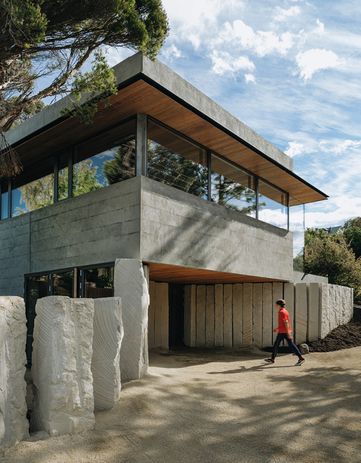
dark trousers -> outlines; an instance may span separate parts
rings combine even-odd
[[[287,334],[285,333],[278,333],[278,334],[274,343],[273,348],[272,358],[274,359],[277,355],[279,346],[282,340],[286,339],[289,347],[300,359],[302,355],[296,344],[294,343],[292,339],[289,339]]]

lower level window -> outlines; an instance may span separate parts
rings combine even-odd
[[[84,297],[91,298],[95,298],[112,297],[114,293],[114,287],[113,285],[114,275],[113,267],[106,267],[102,268],[98,268],[83,270],[82,271],[84,274]]]

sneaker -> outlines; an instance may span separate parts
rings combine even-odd
[[[274,359],[270,358],[266,358],[268,359],[264,359],[265,362],[271,364],[275,363]]]
[[[299,359],[295,365],[296,366],[301,366],[305,361],[305,359],[303,358],[299,358]]]

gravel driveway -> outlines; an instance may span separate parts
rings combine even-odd
[[[33,442],[23,442],[0,458],[0,462],[13,463],[139,463],[212,463],[241,462],[274,463],[361,462],[361,347],[335,352],[309,354],[303,367],[293,367],[296,358],[290,355],[282,355],[275,365],[262,366],[262,354],[246,352],[235,354],[209,353],[188,353],[173,355],[153,355],[149,374],[148,378],[125,385],[120,403],[111,411],[97,414],[97,426],[94,432],[73,436],[66,436]]]

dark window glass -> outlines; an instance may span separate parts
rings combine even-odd
[[[131,121],[100,135],[77,146],[73,169],[73,196],[76,196],[93,191],[135,176],[135,121]]]
[[[27,359],[28,365],[31,365],[32,345],[33,337],[34,323],[36,315],[35,307],[38,299],[49,295],[49,279],[48,275],[43,275],[39,276],[32,276],[27,278],[26,285],[27,292],[26,297],[26,306],[27,328],[27,338],[26,349]]]
[[[84,274],[84,297],[88,298],[92,298],[111,297],[114,295],[114,272],[113,267],[102,267],[104,268],[87,269],[83,270]]]
[[[4,186],[4,188],[1,194],[1,219],[5,219],[9,217],[9,209],[8,205],[9,195],[7,190],[7,186],[6,185],[6,190]]]
[[[283,192],[265,182],[259,180],[259,212],[258,216],[260,220],[271,224],[281,228],[287,228],[287,216],[288,212],[287,199],[287,195]]]
[[[153,179],[203,198],[207,198],[207,187],[208,183],[207,178],[207,159],[206,152],[202,149],[152,121],[148,121],[148,153],[147,157],[148,171],[148,176]]]
[[[254,178],[250,175],[242,170],[212,154],[211,163],[212,168],[211,183],[212,188],[211,195],[212,201],[225,206],[239,211],[244,214],[254,217],[256,216],[256,196],[254,182]]]
[[[11,213],[12,217],[20,215],[52,204],[54,199],[54,176],[52,173],[41,178],[17,187],[14,185],[12,192],[12,209]]]
[[[58,201],[61,201],[68,198],[69,197],[68,190],[69,175],[68,160],[68,155],[66,154],[61,156],[60,156],[58,160]]]
[[[52,294],[55,295],[73,297],[73,293],[74,275],[73,271],[68,271],[66,272],[60,272],[52,274]]]

